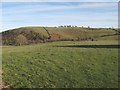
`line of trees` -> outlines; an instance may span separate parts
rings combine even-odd
[[[68,25],[64,25],[62,26],[63,25],[57,27],[76,27],[78,26]]]
[[[62,25],[60,26],[57,27],[77,27],[79,26],[67,25]],[[82,26],[80,27],[84,28],[86,27]],[[89,26],[85,28],[90,28],[90,26]]]

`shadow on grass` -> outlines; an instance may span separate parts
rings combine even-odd
[[[65,46],[56,46],[59,47],[66,47],[79,48],[120,48],[120,45],[67,45]]]

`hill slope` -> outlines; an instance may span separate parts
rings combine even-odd
[[[115,29],[99,28],[100,29],[96,28],[87,28],[73,27],[69,27],[63,28],[65,27],[60,28],[54,27],[46,27],[45,29],[42,27],[20,27],[22,28],[18,28],[11,30],[7,30],[9,31],[2,32],[2,41],[3,45],[23,45],[30,44],[43,43],[53,41],[73,41],[90,40],[96,40],[97,38],[109,36],[115,36],[117,32],[116,31]],[[118,39],[117,37],[116,39]]]
[[[111,47],[111,45],[116,45],[118,44],[117,40],[109,41],[110,40],[106,40],[104,41],[82,41],[84,42],[76,41],[64,41],[48,43],[32,45],[20,46],[3,46],[2,49],[2,65],[3,71],[2,75],[3,81],[5,84],[5,86],[10,86],[14,88],[117,88],[118,86],[118,48],[116,47]],[[88,45],[88,48],[84,47]]]

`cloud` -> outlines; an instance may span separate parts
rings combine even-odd
[[[50,3],[46,2],[48,3],[12,3],[11,4],[7,3],[3,3],[3,18],[2,16],[3,22],[3,27],[4,31],[6,29],[23,26],[34,25],[41,25],[52,26],[69,24],[74,25],[89,26],[87,25],[94,27],[117,27],[117,14],[118,16],[117,9],[117,3],[54,3]]]
[[[68,5],[70,6],[66,5],[59,5],[61,6],[57,5],[59,6],[49,5],[42,5],[40,2],[40,5],[25,5],[16,7],[8,8],[4,8],[3,6],[3,15],[4,13],[7,14],[14,14],[12,13],[17,14],[22,13],[33,12],[48,11],[63,10],[79,9],[83,9],[88,8],[88,9],[93,8],[105,8],[103,9],[107,8],[109,8],[113,9],[110,7],[117,7],[117,3],[113,4],[114,3],[93,3],[79,4],[75,6],[76,5]]]

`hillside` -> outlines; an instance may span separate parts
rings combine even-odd
[[[1,33],[2,35],[3,46],[2,47],[2,73],[3,87],[6,87],[11,90],[14,88],[21,88],[19,89],[28,88],[117,88],[118,86],[118,73],[118,51],[120,47],[119,43],[118,42],[118,37],[120,36],[117,30],[108,28],[83,28],[77,27],[67,28],[45,27],[47,28],[39,27],[20,27],[22,28],[18,28],[11,30],[6,31]],[[45,43],[47,42],[52,42],[50,43]],[[20,45],[21,46],[16,46],[16,45]],[[28,44],[33,44],[31,45]]]
[[[64,41],[48,43],[40,44],[29,45],[19,46],[3,46],[2,49],[2,65],[3,71],[2,75],[3,81],[5,86],[9,86],[12,87],[8,90],[14,90],[13,88],[21,88],[19,89],[28,88],[117,88],[118,86],[118,49],[116,45],[118,45],[118,41],[117,40],[113,40],[109,41],[110,40],[101,41],[103,40],[99,41],[69,41]]]
[[[101,38],[103,39],[107,39],[102,37],[113,37],[110,39],[118,39],[117,34],[116,36],[117,32],[115,29],[107,28],[89,28],[73,27],[45,27],[46,28],[40,27],[20,27],[22,28],[17,28],[15,29],[2,32],[2,41],[3,45],[26,45],[31,44],[42,43],[54,41],[76,41],[89,40],[93,40],[91,41],[96,40]]]

